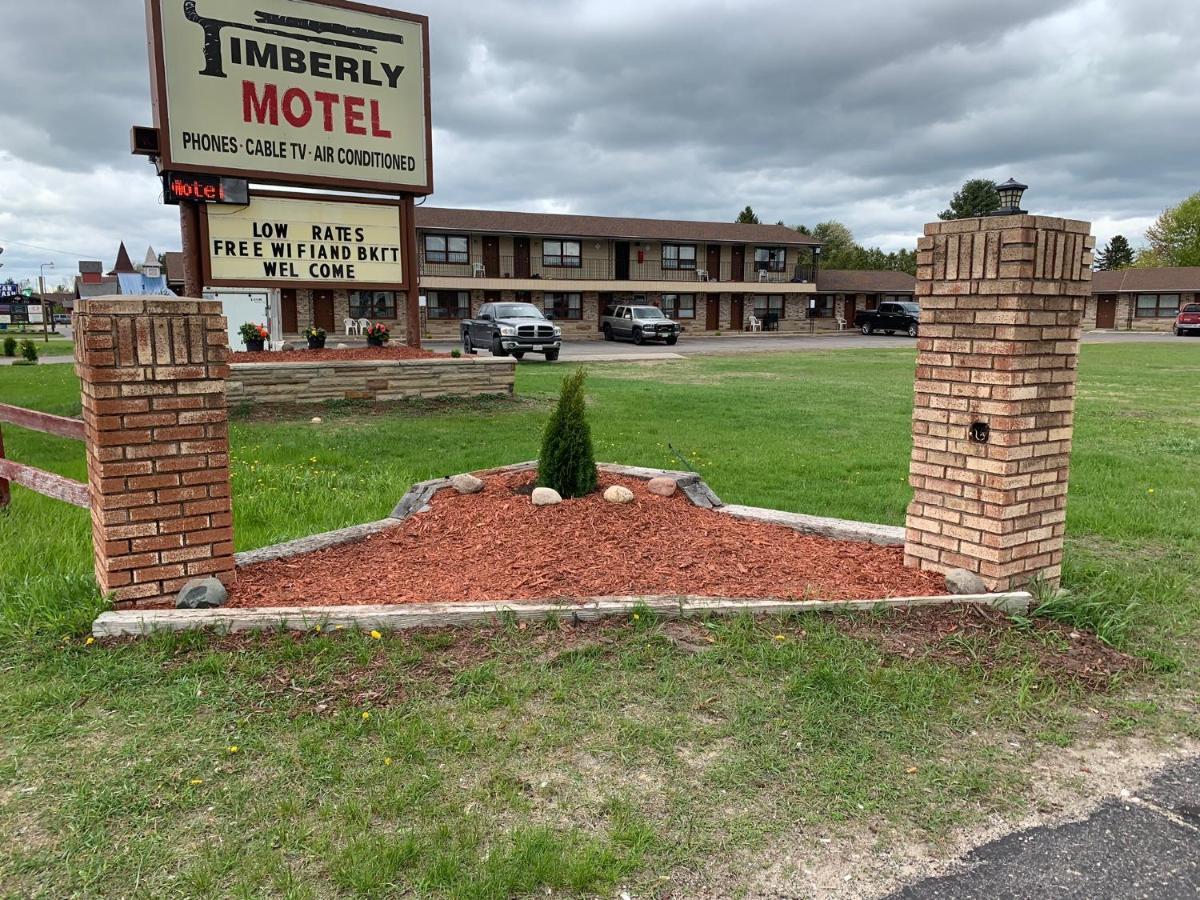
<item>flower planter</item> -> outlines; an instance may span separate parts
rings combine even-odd
[[[372,336],[368,336],[367,341],[368,346],[376,347],[380,347],[384,346],[386,342],[386,338],[379,338]]]
[[[246,348],[248,352],[259,352],[264,351],[265,341],[261,339],[255,340],[246,340],[245,342]]]
[[[326,344],[326,337],[309,337],[307,340],[308,348],[311,350],[323,349]]]

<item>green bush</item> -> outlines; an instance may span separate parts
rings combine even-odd
[[[24,359],[32,364],[38,362],[38,352],[35,344],[30,340],[27,339],[21,342],[21,354]]]
[[[3,355],[6,357],[16,357],[17,340],[11,336],[6,336],[3,342]]]
[[[538,468],[538,484],[554,489],[564,498],[581,497],[595,490],[597,485],[597,471],[590,431],[587,421],[583,388],[586,372],[581,368],[564,380],[559,399],[545,430]]]

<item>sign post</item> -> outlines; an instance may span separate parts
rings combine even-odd
[[[277,261],[276,274],[236,282],[343,289],[367,286],[401,293],[406,297],[408,341],[419,347],[418,268],[413,201],[433,191],[428,54],[428,17],[339,0],[147,0],[152,92],[159,173],[170,176],[164,188],[180,206],[186,294],[199,297],[207,277],[223,269],[225,245],[212,244],[205,231],[214,229],[219,216],[209,213],[208,203],[238,203],[240,183],[249,183],[242,221],[264,221],[253,183],[388,195],[399,229],[386,246],[396,248],[395,270],[384,280],[378,277],[379,259],[312,259],[275,252],[253,253],[255,266]],[[342,198],[353,220],[328,223],[349,227],[375,229],[378,205]],[[317,236],[326,254],[359,253],[361,241],[340,240]],[[345,263],[347,268],[312,266],[314,262]],[[237,216],[234,206],[222,205],[221,212]],[[345,274],[352,262],[355,276]]]

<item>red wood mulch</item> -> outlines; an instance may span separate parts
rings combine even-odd
[[[269,351],[253,352],[241,351],[230,353],[230,363],[284,363],[331,362],[351,360],[371,360],[428,359],[445,357],[448,355],[402,345],[392,345],[381,347],[361,347],[339,350],[328,347],[320,350],[299,349],[292,351]]]
[[[903,549],[807,536],[780,526],[749,522],[693,506],[681,492],[668,499],[649,494],[643,480],[601,475],[602,488],[617,482],[633,489],[637,500],[626,506],[608,504],[599,493],[548,508],[534,508],[528,496],[513,491],[532,482],[531,472],[489,477],[484,493],[463,496],[447,489],[436,494],[430,510],[361,542],[243,568],[228,605],[238,607],[404,603],[436,601],[493,601],[653,594],[844,600],[945,594],[942,578],[903,566]]]

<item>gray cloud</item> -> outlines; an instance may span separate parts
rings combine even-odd
[[[1003,4],[950,0],[857,0],[815,5],[773,0],[638,0],[387,2],[431,16],[436,204],[729,220],[748,202],[766,219],[795,223],[840,218],[865,242],[907,247],[967,176],[1016,177],[1031,183],[1030,209],[1091,219],[1101,240],[1122,229],[1136,240],[1149,218],[1198,188],[1193,160],[1200,135],[1200,61],[1189,38],[1200,32],[1200,7],[1188,0],[1009,0]],[[103,255],[108,262],[122,237],[139,256],[148,242],[161,249],[179,243],[172,212],[157,204],[158,189],[147,165],[128,156],[128,126],[150,121],[142,3],[1,0],[0,179],[6,201],[0,212],[0,240]],[[10,243],[3,275],[18,270],[27,252]]]

